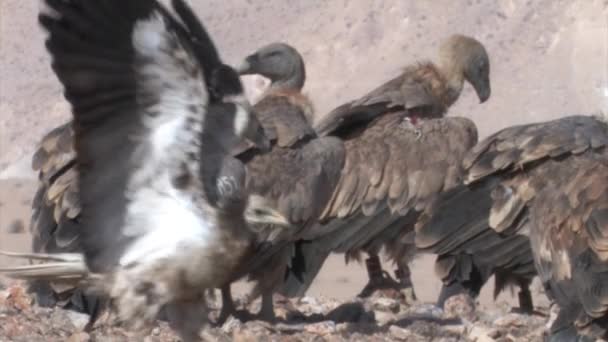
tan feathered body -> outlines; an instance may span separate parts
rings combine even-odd
[[[510,127],[490,136],[472,149],[463,164],[468,173],[465,179],[470,193],[477,193],[476,198],[486,198],[488,203],[479,203],[487,211],[478,214],[472,209],[469,219],[479,224],[464,225],[459,231],[449,226],[450,222],[439,220],[417,232],[417,245],[422,248],[430,248],[439,254],[439,268],[446,277],[455,277],[455,270],[463,268],[463,255],[470,254],[475,262],[486,260],[504,260],[514,273],[530,280],[536,273],[526,271],[534,264],[551,297],[561,306],[560,316],[552,328],[552,333],[562,333],[575,326],[583,332],[605,323],[606,312],[604,283],[608,276],[602,240],[608,233],[607,209],[608,205],[608,184],[607,180],[608,160],[608,125],[592,117],[584,116],[573,116],[547,122]],[[492,246],[488,241],[496,233],[510,241],[530,239],[531,244],[521,243],[509,249],[496,248],[483,252],[481,245]],[[461,219],[452,217],[451,224],[457,224]],[[472,202],[464,196],[458,200]],[[450,215],[444,215],[442,219],[449,221]],[[477,240],[478,248],[472,243]]]
[[[247,190],[253,195],[262,197],[285,218],[289,221],[291,228],[287,230],[278,230],[274,225],[262,224],[251,224],[257,243],[242,260],[231,281],[234,281],[246,275],[257,284],[253,296],[264,295],[264,318],[272,319],[272,293],[282,284],[285,272],[294,252],[294,243],[310,226],[316,222],[329,199],[338,180],[344,161],[344,149],[340,140],[333,137],[318,138],[306,118],[307,113],[312,113],[312,105],[309,99],[298,91],[278,88],[267,91],[263,98],[254,106],[254,112],[264,128],[266,134],[273,143],[271,151],[262,153],[254,149],[245,150],[237,156],[247,166]],[[228,306],[223,313],[222,320],[232,309],[232,299],[227,297],[229,289],[224,288],[224,306]]]
[[[453,36],[441,46],[441,67],[431,62],[421,62],[407,67],[397,76],[358,99],[339,106],[321,119],[314,127],[320,136],[337,136],[345,142],[346,159],[339,183],[319,223],[304,236],[300,253],[304,263],[299,269],[292,269],[283,292],[289,296],[303,295],[320,269],[330,252],[345,253],[347,259],[358,258],[363,251],[375,258],[384,246],[391,257],[403,270],[416,252],[414,244],[414,225],[420,212],[436,194],[447,190],[460,182],[462,158],[467,150],[477,142],[476,126],[469,120],[461,118],[443,118],[448,109],[459,97],[466,79],[473,83],[484,102],[489,96],[489,61],[482,44],[467,37]],[[483,74],[467,77],[465,70],[472,64]],[[466,49],[455,48],[463,42],[470,47]]]

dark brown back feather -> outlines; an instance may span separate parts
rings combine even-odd
[[[547,199],[538,199],[538,194],[546,188],[565,189],[566,180],[575,177],[581,156],[602,154],[608,145],[608,126],[592,117],[584,116],[573,116],[547,122],[516,126],[499,131],[476,145],[466,157],[463,164],[467,172],[464,185],[441,196],[436,203],[428,208],[417,228],[416,242],[418,247],[438,254],[441,261],[438,271],[443,275],[445,283],[464,280],[451,277],[454,269],[465,269],[460,263],[464,254],[473,256],[470,260],[488,277],[494,272],[500,272],[502,277],[522,275],[526,278],[534,277],[530,267],[532,255],[529,245],[524,243],[510,249],[502,247],[511,244],[510,240],[528,237],[533,229],[531,211],[538,202],[548,206],[559,207],[558,203]],[[544,282],[548,281],[546,265],[536,262]],[[553,215],[568,216],[572,214],[572,208],[564,207]],[[569,174],[565,173],[567,164],[572,168]],[[585,184],[575,184],[583,189]],[[533,239],[545,241],[534,235]],[[539,246],[534,252],[539,254]],[[564,170],[556,171],[560,166]]]

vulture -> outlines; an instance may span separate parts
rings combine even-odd
[[[45,0],[46,7],[39,16],[40,25],[48,32],[46,46],[51,56],[53,69],[72,108],[73,122],[54,133],[73,134],[74,159],[61,166],[60,161],[42,164],[42,171],[59,175],[42,178],[49,187],[39,193],[41,220],[52,220],[59,229],[47,232],[59,247],[68,247],[77,235],[81,253],[41,254],[24,255],[58,262],[45,267],[4,270],[10,275],[26,278],[33,273],[60,274],[63,279],[83,276],[89,285],[110,299],[120,319],[136,329],[147,328],[162,307],[166,308],[170,323],[184,341],[200,341],[199,330],[205,322],[203,290],[222,286],[230,277],[253,241],[254,236],[245,219],[245,208],[253,198],[246,189],[246,167],[229,153],[242,139],[247,139],[264,151],[270,144],[260,124],[252,114],[236,71],[222,62],[212,40],[191,10],[182,0],[171,1],[177,18],[158,2],[147,0],[122,1]],[[69,150],[69,138],[55,140],[60,151]],[[70,183],[61,179],[65,172],[75,173]],[[35,160],[36,167],[46,158],[39,155]],[[60,193],[59,197],[48,193],[52,190]]]
[[[285,217],[290,228],[287,234],[276,234],[273,225],[266,223],[252,224],[251,228],[256,232],[256,246],[251,249],[229,282],[222,287],[222,309],[217,322],[221,322],[236,311],[230,292],[230,283],[246,276],[257,284],[253,292],[262,295],[262,305],[259,318],[271,321],[275,319],[273,307],[273,294],[285,277],[286,268],[294,252],[294,241],[302,232],[315,223],[328,202],[337,183],[344,163],[344,148],[342,142],[334,137],[318,137],[307,120],[313,113],[312,103],[301,91],[305,82],[305,68],[303,59],[296,49],[286,43],[273,43],[262,47],[247,57],[237,69],[241,75],[258,74],[271,80],[269,88],[262,94],[261,98],[253,107],[253,112],[262,125],[271,143],[271,150],[267,152],[256,149],[236,149],[233,154],[247,166],[247,189],[251,195],[263,197],[271,208],[275,208],[281,217]]]
[[[83,249],[80,233],[82,229],[78,182],[78,171],[76,165],[76,153],[73,146],[74,132],[71,121],[55,128],[43,137],[32,159],[32,168],[39,173],[39,183],[37,191],[32,202],[32,214],[30,224],[30,231],[32,235],[32,250],[37,253],[57,255],[57,253],[82,253]],[[29,290],[35,294],[37,304],[48,307],[58,305],[65,309],[71,309],[91,315],[89,324],[93,324],[98,316],[107,306],[106,298],[88,290],[81,282],[81,276],[62,278],[57,278],[52,274],[41,278],[40,273],[53,266],[46,263],[19,269],[19,275],[30,279]],[[264,198],[257,196],[250,196],[244,215],[248,224],[273,224],[279,227],[287,225],[287,220],[274,210]]]
[[[318,135],[338,137],[345,144],[346,158],[337,186],[316,225],[301,235],[296,245],[294,260],[300,261],[292,263],[281,292],[288,296],[302,296],[331,252],[345,253],[347,261],[365,252],[370,256],[366,261],[370,281],[359,295],[364,298],[377,290],[388,287],[402,290],[408,299],[415,299],[408,264],[410,256],[414,253],[414,226],[421,211],[437,193],[447,190],[458,184],[461,171],[461,158],[477,141],[477,129],[469,119],[454,117],[444,117],[448,108],[457,100],[466,81],[473,86],[481,102],[485,102],[491,94],[489,77],[490,69],[488,54],[481,43],[470,37],[454,34],[442,42],[440,49],[440,64],[422,62],[408,67],[398,76],[357,100],[339,106],[320,120],[314,127]],[[383,246],[397,265],[398,283],[382,270],[378,255]]]
[[[608,124],[605,117],[579,115],[565,117],[551,121],[510,127],[497,132],[475,146],[462,161],[465,172],[463,186],[453,193],[439,199],[437,204],[429,207],[416,232],[416,244],[419,248],[433,251],[438,254],[437,268],[447,281],[456,282],[461,288],[472,290],[466,282],[485,281],[491,272],[501,273],[507,280],[528,283],[537,272],[549,298],[559,306],[559,313],[550,328],[550,341],[591,341],[608,337],[608,257],[606,253],[608,242]]]

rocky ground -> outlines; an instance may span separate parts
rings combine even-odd
[[[278,322],[274,324],[252,320],[243,322],[233,317],[221,326],[210,326],[203,331],[203,337],[209,341],[431,341],[475,341],[480,342],[503,341],[541,341],[549,311],[542,307],[534,316],[515,313],[507,306],[493,308],[492,310],[476,311],[474,302],[465,296],[455,297],[449,300],[444,311],[430,304],[420,304],[408,305],[393,296],[382,295],[365,300],[341,301],[321,298],[305,297],[297,300],[275,299]],[[89,316],[61,309],[42,308],[35,305],[20,283],[5,281],[0,284],[0,341],[64,341],[73,342],[96,341],[129,341],[142,339],[117,324],[110,324],[108,319],[87,332],[82,331]],[[144,341],[179,341],[165,322],[160,322],[145,336]],[[220,304],[216,300],[210,299],[211,317],[216,315]],[[258,309],[259,303],[255,302],[249,308],[254,311]]]

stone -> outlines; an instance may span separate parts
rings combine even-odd
[[[398,340],[402,340],[405,341],[410,339],[415,335],[408,329],[402,328],[395,325],[391,325],[389,328],[389,332],[392,337]]]
[[[466,294],[458,294],[447,299],[444,305],[444,314],[445,318],[459,318],[469,322],[473,322],[477,320],[476,306],[475,302],[472,297]]]
[[[395,313],[398,313],[400,309],[400,304],[397,300],[389,298],[379,297],[381,298],[374,298],[372,302],[373,308],[376,310]]]
[[[87,342],[91,340],[91,338],[89,334],[85,332],[77,332],[69,337],[67,340],[67,342]]]
[[[73,326],[79,331],[80,331],[84,330],[88,323],[89,323],[90,317],[89,315],[82,313],[70,310],[66,310],[66,314]]]
[[[476,325],[474,326],[473,326],[468,335],[468,336],[472,341],[477,342],[492,342],[496,341],[494,337],[491,336],[496,336],[496,330]]]
[[[524,317],[522,315],[518,314],[511,313],[501,317],[497,318],[494,322],[494,326],[499,327],[519,327],[524,326],[527,324]]]
[[[447,325],[443,326],[443,329],[448,332],[460,335],[464,335],[466,332],[467,328],[465,325],[461,324],[457,325]]]
[[[304,331],[310,333],[320,335],[322,336],[334,333],[336,332],[336,324],[332,321],[324,321],[318,323],[308,324],[304,327]]]
[[[240,329],[243,325],[241,321],[232,316],[230,316],[224,323],[221,328],[223,332],[227,333]]]

